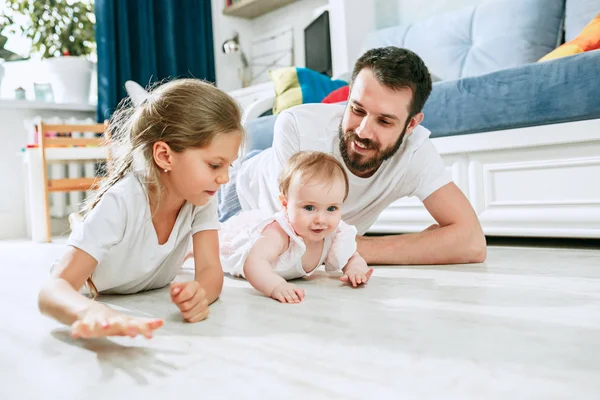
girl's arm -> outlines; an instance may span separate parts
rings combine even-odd
[[[87,279],[91,276],[97,265],[96,260],[86,252],[74,247],[69,247],[67,251],[61,259],[53,272],[50,281],[40,290],[38,301],[40,311],[44,314],[66,325],[72,325],[86,309],[97,304],[96,302],[79,293],[79,289],[84,285]]]
[[[264,231],[251,250],[244,264],[244,275],[251,285],[265,295],[271,297],[274,289],[279,285],[286,282],[285,280],[274,272],[272,266],[279,256],[285,252],[289,245],[289,237],[277,222],[272,222]]]
[[[219,296],[222,291],[224,276],[219,256],[219,242],[218,231],[214,230],[199,231],[193,235],[193,251],[195,267],[195,276],[194,280],[200,283],[201,287],[205,290],[205,294],[208,304],[213,303]]]
[[[152,336],[152,331],[164,325],[161,319],[153,319],[130,317],[115,311],[101,303],[94,301],[79,293],[79,290],[94,271],[97,265],[97,261],[85,251],[70,246],[56,267],[49,282],[40,289],[38,300],[40,312],[64,324],[71,326],[71,335],[76,338],[81,337],[85,338],[118,335],[122,336],[126,335],[134,337],[138,334],[142,334],[148,338]]]
[[[204,230],[198,232],[193,235],[193,251],[195,270],[195,276],[193,281],[172,283],[170,288],[171,300],[180,310],[184,319],[188,322],[198,322],[207,318],[209,311],[209,304],[213,303],[219,296],[222,290],[224,276],[221,265],[219,255],[219,245],[218,232],[215,230]]]

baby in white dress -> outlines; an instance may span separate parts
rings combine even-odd
[[[282,210],[272,215],[259,210],[244,211],[225,222],[219,234],[220,244],[220,258],[224,271],[234,276],[244,277],[255,288],[265,295],[284,303],[298,303],[304,299],[304,290],[287,281],[293,279],[308,276],[324,263],[327,272],[343,271],[341,281],[350,283],[355,287],[368,281],[373,271],[356,251],[356,228],[341,221],[342,205],[348,195],[349,186],[347,175],[341,163],[327,153],[302,151],[290,158],[281,174],[279,181],[280,199]]]

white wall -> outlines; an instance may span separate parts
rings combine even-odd
[[[292,27],[294,31],[294,65],[304,66],[304,40],[303,31],[306,26],[328,6],[328,0],[298,0],[286,6],[252,20],[226,16],[222,13],[224,0],[212,0],[212,15],[217,87],[227,91],[240,88],[241,82],[238,76],[238,70],[242,65],[240,58],[235,55],[224,55],[221,49],[222,43],[237,31],[240,36],[241,45],[248,58],[252,57],[250,51],[252,38],[260,37],[268,33],[288,27]]]
[[[305,66],[304,29],[319,15],[328,8],[328,0],[297,0],[297,1],[279,9],[252,20],[252,32],[255,37],[259,37],[272,31],[289,27],[293,28],[294,42],[294,65],[299,66]]]
[[[236,55],[225,55],[222,50],[222,45],[224,41],[232,37],[236,31],[239,35],[242,48],[245,49],[250,48],[250,44],[252,32],[252,26],[251,21],[240,18],[226,16],[222,13],[224,0],[211,0],[212,12],[213,36],[215,60],[216,83],[219,88],[226,91],[236,89],[241,87],[241,81],[237,72],[242,66],[241,58]]]
[[[413,22],[446,12],[460,9],[466,7],[473,6],[484,2],[487,0],[375,0],[376,6],[376,25],[378,30],[386,27]]]
[[[357,58],[361,55],[364,39],[367,34],[375,30],[376,0],[329,0],[331,33],[332,41],[333,76],[338,76],[351,70]]]
[[[231,90],[241,88],[241,82],[238,76],[238,69],[242,66],[238,56],[226,56],[221,49],[222,42],[231,37],[235,31],[239,32],[242,48],[250,58],[251,40],[267,33],[289,27],[294,28],[294,65],[304,66],[304,44],[303,29],[317,16],[326,9],[330,11],[330,23],[332,42],[333,74],[336,76],[349,71],[360,54],[365,35],[378,29],[416,21],[438,14],[482,3],[487,0],[298,0],[291,4],[252,20],[226,16],[222,14],[223,0],[212,0],[215,57],[217,85],[224,90]]]

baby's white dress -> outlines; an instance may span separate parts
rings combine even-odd
[[[237,276],[245,277],[243,270],[244,264],[252,248],[266,227],[275,220],[290,237],[290,245],[273,265],[273,270],[284,279],[288,280],[311,275],[318,267],[324,263],[326,272],[333,272],[341,270],[356,251],[356,237],[357,231],[354,226],[349,225],[341,221],[335,231],[325,237],[323,249],[319,262],[311,272],[306,272],[302,266],[302,257],[306,251],[305,243],[294,231],[285,213],[281,212],[269,214],[259,210],[242,212],[226,221],[219,232],[220,246],[220,258],[224,272]]]

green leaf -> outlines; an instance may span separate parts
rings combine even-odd
[[[24,36],[32,40],[32,51],[42,54],[43,59],[61,55],[65,51],[74,56],[85,56],[95,51],[95,29],[94,0],[83,1],[57,0],[4,0],[8,8],[5,15],[0,16],[0,29],[7,26],[11,32],[21,31]],[[19,14],[28,18],[21,26],[14,23],[14,17]]]

